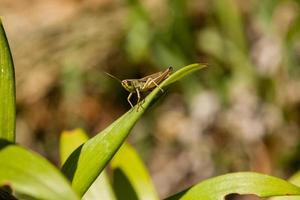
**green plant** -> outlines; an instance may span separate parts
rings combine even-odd
[[[78,130],[63,133],[61,139],[61,160],[64,164],[61,169],[54,166],[43,157],[25,148],[15,144],[15,94],[14,69],[9,47],[1,21],[0,22],[0,137],[0,197],[13,195],[21,199],[93,199],[158,199],[149,175],[141,160],[133,148],[124,142],[134,125],[157,98],[161,93],[159,87],[152,91],[146,98],[143,104],[143,108],[136,112],[129,111],[122,116],[95,137],[88,139],[82,131]],[[263,197],[290,195],[300,195],[300,187],[279,178],[257,173],[245,172],[239,172],[212,178],[199,183],[186,190],[166,199],[194,199],[209,200],[222,199],[228,194],[232,193],[247,194],[251,193]],[[204,67],[204,65],[194,64],[182,68],[171,75],[159,86],[164,88],[193,72]],[[104,170],[112,158],[111,166],[114,176],[113,189]]]

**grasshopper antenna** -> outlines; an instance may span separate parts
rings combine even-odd
[[[112,78],[116,80],[121,83],[122,81],[118,78],[113,75],[106,72],[103,72]]]

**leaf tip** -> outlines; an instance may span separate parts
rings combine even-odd
[[[202,63],[197,63],[198,66],[202,68],[204,68],[209,67],[209,63],[204,62]]]

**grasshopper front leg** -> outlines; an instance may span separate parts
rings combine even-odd
[[[127,100],[131,106],[132,109],[133,105],[130,100],[130,99],[133,93],[131,92],[127,98]]]
[[[138,97],[137,104],[137,111],[139,110],[140,102],[140,97],[141,99],[140,94],[140,93],[138,89],[136,89],[137,97]]]
[[[138,112],[140,106],[141,107],[143,108],[140,101],[141,98],[139,89],[136,89],[137,97],[138,97],[137,104],[137,110]]]

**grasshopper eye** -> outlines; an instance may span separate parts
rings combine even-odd
[[[122,83],[127,86],[130,86],[130,82],[126,80],[123,80]]]

